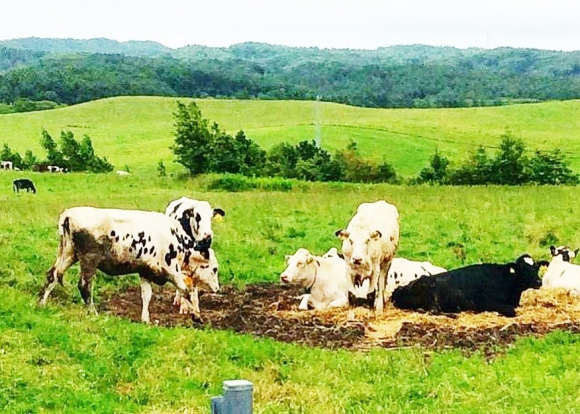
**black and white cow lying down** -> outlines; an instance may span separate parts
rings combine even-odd
[[[445,273],[429,276],[423,276],[402,287],[395,289],[392,296],[392,300],[395,307],[402,309],[420,310],[437,313],[455,313],[463,311],[473,311],[477,312],[494,311],[509,317],[516,316],[515,308],[519,306],[520,299],[523,292],[528,289],[537,289],[541,287],[542,283],[538,274],[539,266],[529,255],[525,254],[518,258],[515,262],[506,264],[478,264],[452,270]]]
[[[47,273],[47,280],[39,295],[39,304],[44,305],[57,283],[62,283],[64,273],[73,263],[80,262],[80,277],[78,288],[85,303],[96,313],[92,295],[92,281],[97,269],[111,276],[138,273],[141,279],[141,289],[143,305],[141,319],[148,324],[150,320],[148,308],[152,293],[151,282],[162,285],[170,281],[180,292],[184,299],[179,313],[192,313],[195,320],[200,320],[200,315],[197,294],[197,287],[206,288],[216,292],[219,288],[217,276],[217,266],[212,266],[216,261],[210,246],[211,240],[203,240],[201,244],[194,240],[192,228],[208,228],[202,221],[211,220],[211,216],[199,214],[190,209],[186,209],[178,220],[159,212],[132,210],[104,209],[89,207],[75,207],[65,210],[61,215],[59,221],[60,244],[58,256],[53,266]]]

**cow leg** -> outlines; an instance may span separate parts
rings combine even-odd
[[[150,282],[145,278],[141,276],[140,281],[141,291],[142,307],[141,320],[149,325],[150,321],[149,306],[151,300],[152,294],[152,287]]]
[[[493,311],[497,312],[502,315],[508,317],[516,317],[516,312],[514,307],[510,305],[494,301],[486,298],[486,299],[482,301],[478,307],[478,311],[489,311],[493,312]]]
[[[72,264],[76,263],[77,259],[72,244],[63,238],[67,236],[62,237],[60,243],[58,256],[54,264],[47,273],[47,278],[45,283],[39,294],[39,304],[44,307],[50,294],[58,282],[63,286],[63,277],[64,273]]]
[[[185,299],[185,297],[181,295],[180,308],[180,314],[192,314],[192,320],[197,323],[202,323],[203,321],[200,315],[199,300],[198,291],[197,287],[193,287],[189,294],[189,300]]]
[[[181,295],[180,304],[180,314],[192,314],[192,320],[195,322],[201,322],[202,320],[200,314],[197,287],[188,288],[185,282],[184,274],[171,272],[168,278],[176,287]]]
[[[97,311],[93,301],[92,287],[93,283],[93,279],[96,272],[97,266],[96,264],[90,261],[85,261],[81,260],[80,267],[81,271],[81,275],[79,279],[78,286],[79,291],[83,300],[88,307],[90,312],[96,315]]]
[[[310,294],[305,294],[301,296],[303,297],[302,298],[298,308],[300,310],[308,310],[308,303],[310,299]]]

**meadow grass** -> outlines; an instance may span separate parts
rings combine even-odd
[[[318,254],[340,244],[333,232],[345,226],[359,203],[383,198],[397,205],[401,215],[400,256],[420,260],[425,258],[448,268],[481,261],[508,262],[526,251],[538,259],[547,258],[549,243],[580,246],[580,217],[576,213],[575,187],[447,187],[294,183],[291,191],[252,191],[235,193],[206,190],[213,177],[185,180],[139,176],[121,177],[114,175],[26,173],[37,185],[38,194],[12,194],[11,182],[19,173],[0,172],[0,344],[0,412],[10,413],[208,413],[210,396],[221,394],[221,382],[226,379],[243,378],[255,383],[255,413],[365,414],[370,413],[516,413],[577,412],[580,395],[580,336],[556,331],[542,339],[522,339],[497,358],[488,361],[480,352],[468,357],[457,350],[431,352],[419,348],[389,350],[377,349],[367,353],[316,349],[221,331],[148,326],[105,315],[87,315],[76,288],[78,269],[76,265],[65,274],[65,288],[57,287],[45,309],[36,308],[36,296],[57,253],[57,219],[62,209],[79,205],[163,211],[168,202],[183,195],[208,200],[228,213],[224,221],[214,223],[215,248],[220,264],[221,284],[276,283],[284,265],[283,257],[303,246]],[[99,274],[96,279],[95,300],[100,303],[106,290],[118,290],[138,282],[135,276],[114,278]]]
[[[317,111],[311,101],[279,101],[198,99],[198,103],[204,117],[216,122],[231,135],[242,130],[265,149],[282,142],[296,143],[302,140],[313,140],[316,136],[316,122],[320,127],[322,147],[331,151],[344,148],[351,138],[356,141],[362,154],[375,160],[390,162],[402,176],[416,176],[420,169],[426,166],[436,149],[452,160],[461,163],[465,158],[468,151],[480,145],[493,148],[498,146],[502,134],[509,130],[517,137],[522,138],[529,149],[559,149],[569,157],[571,165],[576,171],[580,171],[580,152],[570,145],[580,133],[580,100],[479,108],[437,109],[385,109],[365,108],[322,102]],[[57,140],[62,130],[72,131],[79,140],[84,135],[90,135],[98,156],[106,156],[119,170],[127,165],[134,172],[153,173],[160,159],[172,174],[182,170],[174,164],[170,147],[174,142],[173,113],[176,109],[176,98],[148,97],[115,97],[47,111],[0,115],[0,144],[7,143],[12,149],[24,154],[24,150],[31,149],[38,155],[44,156],[40,145],[41,129],[45,129]]]

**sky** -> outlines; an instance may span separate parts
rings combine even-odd
[[[214,47],[225,47],[244,42],[256,42],[299,47],[371,49],[396,45],[420,44],[441,46],[493,48],[507,46],[568,51],[580,49],[580,2],[571,0],[296,0],[40,0],[4,0],[0,12],[0,40],[29,37],[86,39],[103,37],[119,41],[138,40],[151,40],[173,48],[196,44]]]

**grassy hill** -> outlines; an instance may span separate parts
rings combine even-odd
[[[365,156],[392,163],[398,172],[406,176],[416,175],[436,149],[455,162],[463,160],[469,150],[480,144],[494,148],[507,129],[526,142],[528,149],[549,149],[560,148],[569,158],[574,169],[580,171],[580,151],[570,144],[580,133],[580,100],[481,108],[439,109],[371,109],[322,102],[318,104],[308,101],[288,101],[228,100],[201,99],[196,100],[206,118],[216,122],[231,135],[242,128],[249,137],[265,148],[284,141],[295,143],[305,139],[315,139],[318,121],[322,146],[331,151],[344,147],[350,139],[354,139]],[[169,148],[173,142],[173,115],[176,99],[156,97],[116,97],[48,111],[0,115],[0,144],[6,143],[13,149],[22,153],[30,148],[38,155],[43,154],[40,145],[41,129],[45,128],[55,138],[59,138],[61,130],[71,130],[78,139],[87,134],[92,138],[98,156],[106,156],[118,169],[127,165],[135,172],[153,172],[159,160],[163,160],[169,171],[178,171],[180,167],[172,163],[173,157]]]

